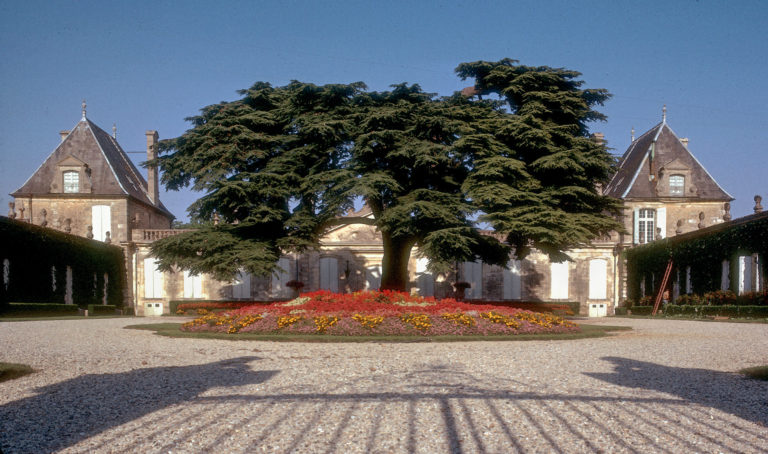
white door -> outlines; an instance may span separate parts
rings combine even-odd
[[[338,292],[339,277],[338,270],[338,262],[336,258],[332,257],[322,257],[319,262],[320,266],[320,289],[329,290],[334,293]]]
[[[752,256],[738,256],[739,274],[739,294],[741,294],[752,291]]]
[[[607,316],[607,304],[601,303],[591,303],[589,306],[589,317],[603,317]]]
[[[159,302],[145,302],[144,316],[163,316],[163,304]]]
[[[100,241],[104,241],[106,237],[106,232],[109,231],[112,237],[111,226],[111,217],[110,206],[106,205],[94,205],[92,208],[92,227],[94,239]]]

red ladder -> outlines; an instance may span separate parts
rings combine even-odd
[[[671,273],[673,266],[673,261],[671,258],[668,262],[662,281],[657,294],[656,295],[653,310],[651,315],[656,315],[657,312],[663,297],[663,294],[668,284]]]

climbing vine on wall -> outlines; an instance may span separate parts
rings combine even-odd
[[[675,267],[671,280],[675,278],[675,272],[679,272],[683,294],[686,269],[690,266],[692,290],[697,294],[720,289],[723,260],[728,260],[730,264],[731,289],[735,284],[737,256],[757,253],[763,261],[768,255],[768,215],[761,215],[743,222],[720,226],[712,232],[696,232],[678,237],[673,237],[630,249],[626,251],[628,274],[628,298],[637,302],[641,296],[641,282],[645,282],[645,294],[655,294],[661,282],[668,260],[673,259]]]
[[[10,219],[0,216],[0,265],[3,269],[3,275],[0,281],[0,306],[9,302],[31,302],[64,303],[66,296],[67,275],[70,274],[72,302],[84,308],[89,304],[102,304],[106,277],[107,304],[122,306],[125,283],[125,268],[123,252],[119,247]]]

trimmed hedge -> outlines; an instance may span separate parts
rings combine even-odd
[[[768,306],[754,306],[734,305],[712,306],[690,305],[669,305],[664,308],[664,315],[686,315],[694,317],[722,316],[738,318],[768,318]]]
[[[90,304],[102,304],[105,273],[108,279],[107,290],[107,301],[110,305],[121,306],[123,301],[123,291],[126,285],[123,250],[119,247],[0,216],[0,267],[4,274],[6,259],[8,264],[8,282],[6,287],[4,275],[0,280],[0,313],[9,301],[48,303],[52,301],[65,303],[67,267],[71,268],[73,304],[84,308]]]
[[[48,303],[9,303],[5,308],[2,315],[17,316],[64,316],[79,315],[79,308],[75,305]]]
[[[662,308],[663,312],[662,316],[689,316],[693,318],[699,318],[719,316],[725,317],[744,318],[768,318],[768,306],[755,306],[733,305],[712,306],[698,305],[667,305]],[[654,306],[633,306],[631,309],[631,315],[650,315]],[[624,308],[616,308],[616,314],[620,316],[619,310]]]
[[[221,301],[207,300],[203,301],[197,300],[192,301],[188,300],[171,300],[169,303],[170,314],[175,315],[181,305],[183,310],[191,310],[204,309],[208,310],[221,309],[238,309],[244,307],[255,305],[268,305],[277,301]]]
[[[90,304],[87,308],[89,315],[115,315],[116,313],[117,306],[113,305],[96,305]]]
[[[653,311],[653,306],[632,306],[630,310],[632,315],[651,315],[652,309]]]
[[[616,307],[615,310],[615,315],[627,315],[627,311],[629,309],[626,307]]]

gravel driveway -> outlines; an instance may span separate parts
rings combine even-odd
[[[161,338],[149,332],[121,329],[128,324],[169,321],[165,319],[102,319],[0,323],[0,361],[27,363],[40,372],[0,384],[0,450],[6,454],[21,452],[175,452],[385,453],[634,452],[768,452],[768,382],[745,379],[733,372],[744,367],[768,364],[768,324],[748,324],[614,319],[592,322],[632,326],[634,330],[603,338],[571,341],[317,344]]]

